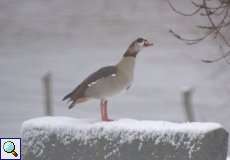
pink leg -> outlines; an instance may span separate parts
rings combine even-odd
[[[100,105],[101,119],[103,122],[105,118],[103,117],[105,117],[104,114],[104,104],[103,100],[101,100]]]
[[[108,101],[106,100],[101,100],[101,115],[102,121],[112,121],[112,120],[108,118],[108,114],[107,107]]]
[[[106,99],[104,103],[105,104],[104,111],[104,113],[106,121],[114,121],[108,117],[108,111],[107,107],[108,101]]]

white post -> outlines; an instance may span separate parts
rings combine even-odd
[[[193,88],[185,88],[184,90],[183,88],[182,95],[182,100],[184,111],[186,116],[186,120],[190,122],[196,121],[195,120],[193,108],[192,101]]]
[[[43,80],[44,92],[44,103],[45,115],[50,116],[54,115],[53,114],[52,101],[52,74],[49,72],[45,74],[42,79]]]

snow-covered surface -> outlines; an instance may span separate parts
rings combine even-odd
[[[135,139],[140,136],[140,132],[142,137],[149,137],[159,135],[158,140],[155,141],[156,143],[162,141],[171,141],[171,143],[175,143],[175,139],[172,137],[179,133],[187,134],[191,140],[198,137],[203,138],[204,134],[223,127],[219,124],[215,123],[197,123],[199,122],[191,123],[174,123],[162,121],[139,121],[131,119],[124,119],[118,120],[111,122],[103,122],[92,120],[87,120],[77,119],[65,117],[45,117],[43,118],[37,118],[29,120],[24,122],[22,126],[22,132],[23,138],[27,139],[27,136],[32,137],[36,137],[36,134],[42,134],[39,132],[48,132],[48,134],[54,133],[62,136],[70,134],[77,139],[82,139],[87,140],[93,137],[98,137],[111,135],[111,133],[116,136],[123,133],[123,141],[131,141]],[[103,132],[100,130],[103,129]],[[65,138],[62,139],[65,140]]]
[[[25,121],[22,126],[22,130],[26,129],[35,128],[44,128],[58,130],[63,128],[72,130],[73,129],[80,130],[96,128],[103,128],[107,130],[116,131],[120,132],[120,130],[140,131],[144,131],[148,133],[153,132],[169,133],[170,132],[185,132],[198,134],[201,133],[206,133],[223,127],[220,124],[216,123],[202,123],[198,122],[188,123],[175,123],[163,121],[149,121],[145,120],[123,119],[117,120],[110,122],[103,122],[95,120],[85,119],[78,119],[67,117],[43,117],[41,118],[36,118],[29,120]]]
[[[96,120],[82,119],[78,119],[67,117],[44,117],[40,118],[37,118],[25,121],[22,126],[22,136],[23,140],[27,147],[27,148],[31,148],[31,151],[34,155],[41,156],[44,154],[45,147],[47,143],[51,143],[52,135],[56,137],[55,143],[59,143],[65,146],[72,145],[77,141],[80,143],[78,144],[94,146],[102,137],[117,145],[118,146],[106,155],[107,156],[112,156],[114,150],[119,150],[119,146],[123,144],[132,144],[136,139],[140,141],[138,145],[138,151],[141,151],[146,142],[152,141],[152,145],[156,145],[160,144],[169,145],[179,149],[183,146],[188,153],[189,158],[191,158],[193,153],[198,152],[202,144],[202,140],[208,133],[217,130],[223,127],[219,124],[215,123],[201,123],[197,122],[191,123],[175,123],[163,121],[148,121],[144,120],[140,121],[132,119],[124,119],[116,120],[112,122],[103,122]],[[117,142],[113,142],[117,140]]]

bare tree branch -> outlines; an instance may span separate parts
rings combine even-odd
[[[203,36],[199,37],[200,38],[190,39],[184,38],[172,30],[168,31],[175,37],[180,40],[184,41],[186,44],[191,45],[196,44],[206,39],[211,36],[215,39],[221,39],[225,46],[229,47],[229,51],[225,53],[224,53],[219,57],[213,60],[201,60],[204,62],[209,63],[216,62],[220,60],[225,59],[230,55],[230,40],[226,38],[230,38],[225,35],[226,30],[230,28],[230,17],[229,13],[230,5],[230,0],[200,0],[197,2],[191,0],[191,4],[195,7],[195,10],[191,13],[190,14],[182,12],[176,9],[169,0],[168,1],[170,7],[174,12],[183,16],[193,16],[198,15],[206,17],[209,23],[207,26],[207,24],[197,25],[197,29],[198,28],[205,31]]]
[[[196,14],[200,11],[201,8],[197,8],[196,10],[191,13],[189,13],[187,14],[179,11],[174,7],[170,1],[171,0],[168,0],[168,2],[173,11],[181,15],[186,16],[192,16]]]

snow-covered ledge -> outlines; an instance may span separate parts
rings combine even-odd
[[[91,120],[86,120],[63,117],[45,117],[28,120],[22,124],[22,142],[24,154],[24,159],[35,160],[118,160],[226,160],[228,139],[228,133],[223,129],[221,125],[214,123],[175,123],[159,121],[140,121],[128,119],[123,119],[112,122],[102,122]]]

